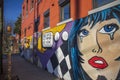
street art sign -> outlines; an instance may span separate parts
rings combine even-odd
[[[52,32],[48,32],[48,33],[43,34],[42,41],[43,47],[52,47],[53,43],[53,33]]]

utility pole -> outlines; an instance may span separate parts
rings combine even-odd
[[[8,40],[7,38],[8,42],[7,40],[8,45],[7,43],[8,47],[8,80],[11,80],[12,75],[11,74],[12,63],[11,59],[12,49],[13,48],[12,45],[12,40],[11,29],[12,31],[11,26],[7,26],[7,34]]]

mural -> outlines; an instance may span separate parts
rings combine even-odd
[[[25,49],[22,53],[21,55],[25,57],[24,58],[40,67],[47,70],[49,72],[57,76],[62,79],[66,80],[70,80],[72,79],[71,74],[72,74],[71,72],[71,68],[69,56],[68,49],[68,36],[73,22],[68,22],[70,23],[60,25],[55,27],[55,28],[50,29],[46,30],[41,33],[35,33],[33,38],[31,35],[30,37],[26,37],[25,40],[26,38],[24,45],[25,45]],[[34,50],[33,47],[33,40],[34,38],[34,44],[35,42],[34,46]],[[29,43],[28,41],[29,39]]]
[[[34,36],[27,37],[28,42],[27,40],[28,45],[27,45],[25,50],[21,54],[28,57],[24,57],[33,63],[34,63],[38,66],[59,77],[60,78],[66,80],[120,80],[120,29],[120,5],[107,9],[87,16],[88,17],[83,18],[57,26],[51,29],[46,30],[38,33],[35,33]]]
[[[95,13],[90,15],[84,18],[74,21],[71,31],[69,39],[69,47],[70,55],[72,63],[73,76],[73,80],[120,80],[120,41],[120,5]]]
[[[52,29],[50,29],[46,31],[43,32],[42,35],[47,35],[49,33],[51,34],[52,32],[52,37],[50,38],[50,35],[46,36],[47,40],[46,38],[47,41],[45,42],[48,44],[50,42],[50,44],[52,43],[49,40],[51,39],[53,41],[52,44],[53,45],[43,45],[45,46],[46,46],[44,52],[45,53],[40,53],[40,52],[38,53],[39,55],[42,66],[42,68],[44,68],[48,70],[48,72],[49,72],[57,76],[62,79],[66,80],[70,80],[72,79],[71,76],[71,68],[69,56],[68,49],[68,35],[72,26],[72,23],[74,22],[70,22],[66,24],[63,24]],[[44,39],[45,38],[41,39],[44,40]],[[44,44],[46,43],[41,43]]]

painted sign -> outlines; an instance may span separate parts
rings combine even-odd
[[[47,32],[49,33],[44,33],[42,37],[42,41],[43,47],[52,47],[53,45],[53,33],[51,32]]]

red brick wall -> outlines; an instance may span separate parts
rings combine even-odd
[[[92,9],[92,0],[71,0],[71,16],[74,20],[77,19],[84,17],[88,15],[88,11]]]
[[[40,15],[40,20],[39,31],[41,31],[43,29],[44,25],[44,12],[49,9],[50,9],[50,26],[51,28],[56,26],[56,25],[59,21],[59,9],[58,0],[42,0],[39,5],[39,14],[37,15]]]
[[[44,28],[44,12],[49,9],[50,9],[50,28],[51,28],[55,27],[60,20],[59,21],[60,17],[60,10],[58,2],[60,0],[40,0],[42,1],[38,4],[39,5],[35,4],[35,17],[40,16],[40,22],[38,30],[39,32],[43,30],[42,29]],[[70,4],[71,7],[70,8],[71,18],[73,18],[73,20],[78,19],[82,17],[84,17],[88,15],[88,11],[92,9],[92,0],[70,0],[71,3]],[[21,36],[23,39],[24,35],[24,30],[26,27],[26,37],[32,35],[33,35],[33,31],[34,29],[33,27],[34,23],[33,25],[34,19],[34,7],[31,12],[30,7],[30,0],[28,0],[28,14],[26,17],[26,0],[24,0],[24,2],[22,6],[23,8],[23,6],[25,7],[24,10],[25,8],[24,13],[24,17],[22,17],[23,19],[22,23],[22,27],[21,31],[22,30]],[[27,28],[30,26],[30,29]],[[38,13],[37,11],[38,8]]]
[[[33,29],[34,22],[33,24],[34,20],[34,8],[32,9],[30,9],[30,0],[28,0],[28,15],[26,15],[26,3],[25,1],[27,0],[24,0],[24,2],[22,6],[24,6],[25,8],[24,12],[24,16],[22,16],[22,21],[21,34],[21,38],[25,37],[24,36],[24,30],[26,27],[26,37],[29,36],[33,35],[33,33],[34,27]],[[22,11],[23,11],[23,10],[22,9]]]

